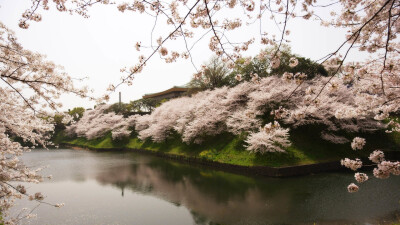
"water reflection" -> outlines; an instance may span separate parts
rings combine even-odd
[[[91,185],[90,190],[94,193],[104,187],[115,187],[110,190],[119,191],[119,198],[115,195],[106,202],[114,201],[119,203],[127,197],[131,208],[141,204],[149,204],[138,201],[138,196],[148,196],[155,197],[151,203],[153,207],[166,201],[173,204],[172,214],[167,214],[165,218],[172,218],[171,222],[162,222],[164,224],[310,224],[315,222],[319,224],[382,223],[395,220],[400,212],[400,193],[392,191],[399,187],[400,179],[396,177],[392,179],[381,181],[372,180],[367,182],[358,193],[350,194],[346,192],[346,186],[354,180],[352,173],[346,174],[338,174],[332,173],[281,179],[275,178],[251,177],[222,172],[175,162],[159,158],[129,153],[97,153],[84,151],[62,150],[44,152],[35,152],[28,154],[24,157],[28,164],[39,164],[45,162],[51,166],[49,172],[57,179],[47,184],[69,181],[83,186],[82,182],[87,182],[94,179],[98,185]],[[112,212],[110,221],[118,221],[118,225],[126,222],[127,215],[121,214],[124,210],[122,205],[118,213]],[[150,213],[144,210],[137,212],[149,217],[163,216]],[[94,207],[89,204],[83,206],[77,198],[77,203],[83,207]],[[192,219],[188,221],[185,213],[189,213]],[[146,221],[142,224],[158,224]],[[182,207],[188,211],[183,213]],[[180,214],[173,210],[180,210]],[[125,220],[120,219],[125,216]]]
[[[157,158],[149,158],[137,155],[128,155],[140,163],[134,163],[129,165],[117,166],[96,176],[96,180],[103,184],[112,184],[121,188],[122,192],[127,189],[137,192],[151,194],[179,205],[184,205],[199,217],[226,224],[272,223],[345,222],[364,222],[378,220],[388,212],[397,212],[400,208],[396,199],[400,199],[400,194],[389,192],[398,188],[399,178],[390,182],[378,183],[373,181],[363,187],[362,191],[356,194],[350,194],[346,192],[345,188],[348,183],[352,181],[352,174],[327,174],[303,177],[279,179],[274,178],[248,177],[200,168],[193,167]],[[374,189],[379,190],[375,194]]]

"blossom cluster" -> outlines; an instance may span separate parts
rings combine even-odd
[[[258,152],[262,153],[269,152],[286,152],[282,147],[289,147],[291,143],[288,138],[289,136],[289,129],[285,129],[280,126],[278,122],[274,121],[274,123],[270,123],[266,124],[262,129],[261,126],[259,132],[250,132],[250,133],[246,142],[248,145],[248,150],[252,152]]]
[[[383,152],[379,150],[375,150],[370,154],[369,158],[372,162],[376,164],[376,168],[373,169],[373,173],[374,177],[381,179],[385,179],[391,175],[400,175],[400,162],[394,162],[385,160],[385,157]],[[346,158],[340,161],[342,165],[355,171],[362,167],[362,163],[360,159],[352,160]],[[364,173],[360,173],[356,172],[354,177],[358,183],[362,183],[368,180],[368,176]],[[357,149],[361,149],[365,142],[366,141],[359,137],[357,141],[355,138],[351,145],[356,145]],[[353,183],[348,186],[348,192],[357,192],[359,189],[359,187]]]
[[[349,168],[354,171],[355,171],[360,168],[362,167],[362,162],[361,160],[357,158],[354,160],[348,159],[350,158],[346,158],[342,160],[341,161],[341,165],[345,166],[345,167]]]
[[[75,135],[79,137],[84,137],[90,140],[104,136],[107,132],[111,132],[112,136],[112,139],[121,139],[127,137],[131,134],[130,125],[135,120],[136,116],[132,116],[124,119],[123,115],[118,115],[113,112],[105,113],[105,111],[111,106],[106,104],[97,106],[95,109],[85,111],[82,118],[78,122],[71,125],[67,127],[66,132],[67,134],[72,136]]]
[[[368,180],[368,176],[364,173],[355,173],[355,178],[358,183],[360,183],[364,182]]]
[[[377,168],[374,168],[373,173],[375,177],[383,179],[387,178],[391,175],[389,174],[396,175],[400,175],[400,162],[382,161],[377,166]]]
[[[351,183],[347,188],[350,193],[353,193],[358,191],[359,189],[359,187],[353,183]]]
[[[361,150],[364,146],[366,142],[364,138],[356,137],[355,137],[352,142],[351,145],[352,149],[355,150]]]

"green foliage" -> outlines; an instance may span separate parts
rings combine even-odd
[[[201,77],[195,78],[192,79],[187,86],[191,88],[190,93],[196,92],[200,90],[212,89],[217,88],[224,86],[231,86],[234,82],[229,75],[230,71],[225,64],[218,57],[214,56],[206,63],[205,67],[204,72]]]
[[[268,48],[261,53],[262,57],[253,57],[249,59],[241,58],[237,60],[235,68],[231,70],[216,56],[212,57],[205,66],[204,72],[201,76],[194,78],[188,83],[188,87],[190,88],[189,93],[194,93],[202,90],[218,88],[224,86],[236,86],[241,82],[236,80],[236,75],[241,74],[243,80],[248,81],[252,80],[252,75],[256,74],[260,77],[267,77],[273,75],[281,76],[285,72],[289,72],[295,74],[299,72],[307,74],[307,79],[312,79],[317,75],[328,76],[329,74],[322,65],[312,61],[312,60],[293,54],[289,46],[282,45],[279,52],[280,56],[280,66],[277,68],[271,68],[269,56],[272,55],[276,52],[276,48]],[[289,62],[291,58],[296,58],[298,61],[298,65],[294,67],[289,67]]]
[[[81,107],[76,107],[71,110],[68,110],[68,114],[72,116],[75,121],[79,121],[82,117],[85,111],[85,108]]]
[[[72,144],[83,147],[87,147],[97,149],[121,148],[122,148],[127,144],[129,140],[128,138],[123,140],[113,140],[112,137],[111,132],[108,132],[105,136],[91,140],[87,140],[86,138],[82,137],[80,137],[64,141],[62,142],[65,143]]]
[[[55,127],[54,131],[57,132],[61,130],[64,130],[66,126],[64,125],[66,124],[62,123],[62,121],[64,117],[64,115],[59,114],[55,114],[53,118],[55,126]]]
[[[112,104],[108,109],[104,110],[105,115],[106,114],[112,112],[123,115],[125,117],[127,117],[136,114],[144,114],[152,112],[160,103],[162,101],[151,98],[146,98],[148,99],[140,99],[133,101],[129,103],[120,103],[122,104],[116,103]]]
[[[278,68],[274,69],[271,70],[271,75],[276,74],[280,76],[285,72],[290,72],[294,74],[298,72],[301,72],[307,74],[307,79],[311,79],[315,77],[317,75],[328,76],[328,73],[323,66],[319,64],[314,62],[307,58],[297,56],[283,52],[281,58],[281,64]],[[289,65],[289,61],[291,57],[296,57],[298,61],[298,65],[292,68]]]
[[[323,66],[306,58],[296,55],[292,53],[290,47],[285,45],[281,47],[279,52],[280,56],[280,66],[277,68],[271,68],[269,56],[274,54],[276,52],[276,48],[271,48],[264,50],[263,57],[254,57],[250,59],[249,63],[245,62],[248,60],[242,58],[242,59],[237,60],[236,66],[232,72],[229,76],[232,81],[237,74],[241,74],[243,79],[247,81],[251,80],[251,75],[255,73],[260,77],[265,77],[273,75],[283,76],[281,75],[285,72],[289,72],[294,74],[300,72],[307,74],[307,79],[312,79],[317,75],[328,76],[328,73]],[[298,65],[293,68],[289,66],[289,60],[293,57],[298,60]],[[239,82],[234,80],[233,85],[237,85]]]
[[[156,105],[156,107],[158,107],[162,104],[170,100],[168,99],[161,99]]]
[[[107,103],[102,103],[104,102],[94,105],[94,109],[95,109],[99,106],[105,105]]]
[[[113,103],[108,109],[104,110],[105,115],[106,114],[112,112],[116,113],[117,114],[121,114],[125,117],[128,117],[131,113],[132,109],[132,105],[130,104],[124,103],[118,104],[120,103]]]
[[[68,141],[72,138],[69,138],[69,137],[65,135],[65,131],[64,130],[60,130],[60,131],[54,133],[51,140],[52,140],[53,143],[57,145],[65,141]]]
[[[59,114],[55,114],[54,118],[53,116],[54,126],[55,124],[54,132],[52,137],[52,141],[55,143],[58,143],[54,140],[58,138],[57,137],[60,139],[58,136],[63,134],[63,132],[68,124],[65,124],[62,122],[64,118],[64,115]],[[82,117],[85,111],[86,110],[82,107],[76,107],[71,110],[69,108],[68,113],[68,114],[72,116],[74,121],[79,121]]]
[[[141,98],[143,99],[140,99],[133,101],[130,102],[131,108],[133,112],[152,112],[160,103],[160,101],[156,99],[150,98],[145,98],[147,99]]]
[[[236,61],[236,65],[232,72],[232,73],[229,74],[230,79],[234,80],[233,81],[231,86],[235,86],[241,82],[235,79],[236,74],[240,74],[242,75],[242,79],[246,81],[250,81],[252,79],[251,74],[256,74],[260,77],[266,77],[270,75],[267,70],[269,69],[269,62],[270,61],[265,58],[260,60],[258,57],[253,57],[248,65],[246,62],[246,59],[242,58]]]

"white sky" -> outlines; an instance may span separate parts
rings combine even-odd
[[[145,45],[149,45],[150,39],[150,33],[154,22],[152,17],[145,15],[138,15],[129,11],[124,13],[119,12],[114,5],[105,6],[101,5],[92,7],[89,13],[91,17],[87,19],[76,15],[72,16],[66,13],[59,13],[54,7],[49,11],[42,13],[43,20],[39,23],[31,22],[28,30],[18,28],[18,21],[24,11],[30,7],[31,1],[27,0],[0,0],[0,21],[10,28],[14,30],[19,41],[25,48],[47,55],[48,59],[64,67],[71,76],[77,78],[88,77],[88,79],[75,85],[86,85],[95,91],[94,95],[99,96],[103,94],[110,83],[118,83],[122,74],[119,70],[123,67],[129,67],[137,63],[137,59],[140,54],[148,55],[149,51],[137,52],[134,47],[137,41],[141,41]],[[111,103],[118,101],[118,92],[122,91],[122,101],[127,102],[140,98],[144,94],[162,91],[176,85],[183,85],[189,82],[195,70],[189,60],[180,60],[176,63],[167,64],[156,55],[147,65],[142,73],[136,75],[132,86],[122,85],[111,97]],[[340,43],[344,41],[344,31],[331,28],[321,28],[319,22],[292,20],[288,25],[293,53],[316,60],[335,50]],[[209,35],[197,44],[192,53],[197,66],[208,60],[213,55],[208,48]],[[81,106],[86,108],[93,107],[94,102],[68,95],[61,97],[65,109]],[[246,34],[257,33],[259,24],[231,34],[232,39],[244,40]],[[167,35],[164,22],[159,22],[154,40],[162,34]],[[249,50],[248,55],[253,56],[259,52],[261,46],[257,44]],[[264,26],[265,31],[276,30],[276,26],[266,22]],[[350,55],[349,60],[356,60],[363,56],[357,53]],[[180,48],[176,45],[168,45],[172,48]],[[181,47],[184,42],[179,42]]]

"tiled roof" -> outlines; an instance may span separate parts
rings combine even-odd
[[[151,93],[143,95],[143,98],[151,98],[167,94],[173,92],[185,92],[189,89],[183,86],[175,86],[171,88],[161,92],[155,93]]]

